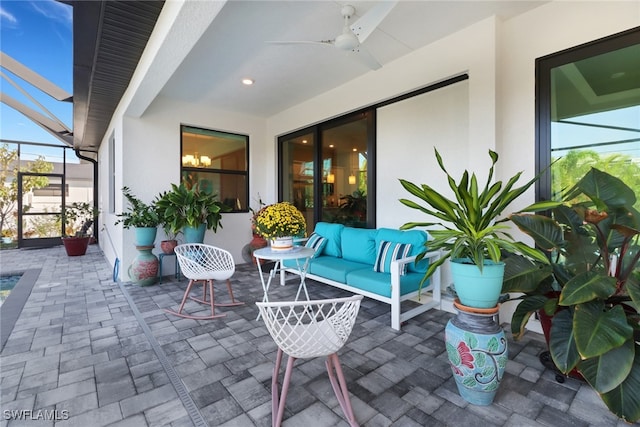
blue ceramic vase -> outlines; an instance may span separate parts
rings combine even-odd
[[[453,375],[460,395],[471,404],[480,405],[490,405],[493,401],[504,373],[508,358],[507,342],[504,330],[495,322],[495,317],[499,310],[499,305],[491,309],[479,310],[464,306],[457,301],[453,304],[459,313],[449,321],[445,329],[445,343]]]

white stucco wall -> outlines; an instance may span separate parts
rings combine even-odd
[[[180,184],[180,125],[184,124],[249,135],[249,147],[251,174],[250,195],[266,194],[264,183],[267,172],[266,164],[265,124],[264,119],[214,109],[201,105],[178,102],[158,97],[141,118],[124,117],[122,128],[116,128],[117,159],[116,164],[116,189],[129,186],[135,195],[145,202],[151,202],[158,194],[171,188],[171,183]],[[208,231],[205,236],[205,243],[216,245],[230,251],[238,264],[243,262],[241,248],[251,240],[250,213],[225,213],[222,219],[222,227],[215,233]],[[137,254],[134,243],[134,229],[123,230],[121,225],[112,226],[116,219],[115,215],[106,215],[105,220],[108,226],[121,263],[120,276],[122,280],[128,280],[128,267]],[[102,167],[100,196],[103,206],[107,205],[107,187],[103,186],[107,178],[106,171]],[[159,242],[165,238],[164,232],[159,227],[155,253],[159,251]],[[163,273],[168,274],[173,273],[173,262],[168,262]],[[117,198],[116,212],[122,212],[124,200]],[[106,142],[101,148],[101,160],[108,150]],[[111,250],[102,243],[107,257],[111,259]],[[106,157],[103,164],[107,164]]]
[[[546,4],[505,22],[492,18],[484,20],[372,72],[266,120],[230,113],[199,104],[180,103],[166,99],[156,99],[140,118],[115,119],[108,134],[115,128],[117,145],[124,156],[117,164],[118,188],[127,183],[145,201],[179,179],[179,123],[250,134],[250,196],[252,201],[259,191],[264,200],[276,200],[276,140],[278,136],[414,90],[462,73],[469,73],[468,137],[463,141],[443,141],[448,151],[465,153],[456,167],[477,170],[481,177],[489,163],[487,149],[493,149],[501,153],[497,177],[506,178],[523,169],[525,178],[534,175],[535,130],[534,125],[534,65],[535,58],[587,42],[640,25],[640,1],[559,1]],[[418,156],[416,146],[397,140],[393,149],[378,147],[379,152],[385,152],[384,160],[378,157],[378,177],[384,176],[386,181],[378,180],[378,226],[397,227],[414,212],[397,215],[404,206],[390,207],[404,194],[400,186],[386,188],[386,182],[397,181],[401,165],[407,179],[427,182],[435,166],[431,146],[421,147]],[[224,228],[214,236],[209,232],[205,240],[230,249],[237,262],[242,262],[240,250],[249,239],[249,214],[226,214],[223,218]],[[124,270],[135,255],[132,232],[109,227]],[[107,185],[106,166],[100,172],[100,205],[106,206]],[[100,163],[106,165],[106,136],[100,150]],[[532,190],[519,202],[522,206],[533,201],[534,195]],[[103,237],[101,243],[109,260],[115,259]]]

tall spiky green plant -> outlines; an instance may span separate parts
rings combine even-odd
[[[502,223],[508,219],[498,219],[504,210],[516,199],[532,186],[540,175],[535,177],[520,187],[514,187],[523,172],[517,173],[504,184],[502,181],[493,182],[495,165],[499,157],[496,152],[488,150],[492,162],[485,186],[480,190],[476,175],[465,170],[458,182],[450,175],[443,163],[440,153],[434,148],[436,159],[441,170],[446,174],[449,186],[455,196],[454,200],[447,198],[427,184],[417,185],[400,178],[401,185],[410,193],[425,203],[425,205],[406,199],[400,199],[401,203],[439,220],[426,222],[407,222],[400,229],[409,229],[417,227],[427,227],[432,238],[426,243],[425,251],[417,257],[418,261],[422,259],[427,251],[444,250],[444,254],[440,259],[429,266],[422,281],[423,284],[447,259],[468,258],[481,269],[486,258],[498,263],[501,258],[501,251],[524,254],[533,258],[541,257],[540,253],[521,242],[515,241],[508,231],[509,227]],[[435,225],[440,228],[432,229]]]

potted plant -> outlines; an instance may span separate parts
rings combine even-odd
[[[153,246],[157,232],[157,227],[160,223],[160,218],[154,203],[147,204],[134,195],[133,195],[129,187],[122,187],[122,192],[127,201],[128,207],[123,213],[115,215],[119,218],[115,223],[116,225],[122,223],[125,229],[135,228],[136,236],[136,246]]]
[[[6,228],[8,229],[3,229],[1,234],[2,236],[2,242],[6,244],[11,244],[15,235],[15,230],[10,228]]]
[[[597,169],[591,169],[577,184],[566,192],[561,202],[542,202],[529,207],[511,217],[512,221],[524,232],[532,237],[540,251],[548,255],[544,260],[512,255],[506,259],[505,292],[522,292],[511,322],[513,335],[517,338],[523,334],[525,325],[534,312],[551,317],[549,330],[545,330],[551,357],[555,365],[561,372],[568,374],[575,369],[592,386],[612,412],[629,423],[640,419],[640,317],[637,310],[640,300],[640,213],[633,207],[638,198],[631,189],[619,179]],[[537,213],[551,208],[550,217]]]
[[[187,243],[203,243],[205,231],[210,230],[216,232],[218,227],[222,227],[221,221],[223,212],[229,212],[231,208],[217,200],[217,195],[200,191],[197,184],[189,184],[184,182],[179,185],[171,184],[171,191],[160,193],[155,202],[162,222],[165,228],[176,234],[182,232]]]
[[[260,236],[269,241],[273,250],[287,250],[293,248],[293,237],[303,237],[306,232],[306,221],[302,213],[292,204],[288,202],[280,202],[266,206],[259,211],[255,219],[255,230]]]
[[[339,202],[339,208],[345,223],[357,226],[361,226],[366,225],[367,197],[364,191],[360,190],[356,190],[351,194],[340,197]]]
[[[176,238],[177,234],[163,223],[163,229],[166,235],[166,239],[162,240],[160,246],[163,253],[168,254],[173,254],[175,247],[179,244]]]
[[[62,241],[68,256],[78,256],[85,255],[91,238],[90,231],[98,214],[98,210],[91,204],[87,202],[75,202],[70,205],[62,208],[62,218],[64,225],[64,234]]]
[[[491,308],[497,305],[502,289],[504,264],[501,260],[501,251],[522,253],[534,258],[543,256],[525,244],[514,240],[508,232],[508,227],[504,222],[509,218],[499,219],[504,210],[536,181],[536,177],[519,187],[514,187],[523,172],[517,173],[505,183],[499,181],[492,183],[495,165],[498,160],[498,153],[488,150],[492,161],[485,187],[480,190],[475,173],[471,174],[465,170],[458,183],[446,170],[439,152],[434,148],[435,154],[439,167],[446,175],[455,199],[448,199],[425,183],[420,186],[400,178],[401,185],[411,194],[427,204],[425,206],[408,199],[399,199],[402,204],[433,217],[435,221],[423,222],[410,222],[403,225],[400,229],[410,229],[416,227],[427,227],[432,238],[427,243],[424,252],[418,256],[416,262],[421,260],[427,251],[444,250],[444,255],[436,262],[430,264],[422,280],[421,286],[447,259],[451,259],[451,271],[457,295],[463,305],[481,308]]]
[[[258,194],[258,208],[256,209],[249,207],[250,212],[252,213],[251,222],[252,240],[247,246],[247,251],[251,258],[251,260],[254,264],[258,262],[256,258],[253,256],[253,252],[258,249],[265,248],[268,244],[267,240],[258,233],[256,229],[257,226],[256,221],[258,216],[266,206],[266,205]]]

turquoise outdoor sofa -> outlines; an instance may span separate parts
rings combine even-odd
[[[353,228],[338,224],[319,222],[307,244],[314,244],[317,253],[310,261],[307,271],[307,278],[390,304],[391,308],[391,327],[399,331],[403,322],[431,308],[440,308],[441,300],[441,280],[439,270],[424,285],[418,298],[419,285],[429,263],[441,257],[441,253],[437,251],[430,252],[416,266],[415,257],[424,250],[424,245],[428,238],[425,232],[416,230],[404,231],[386,228],[374,229]],[[283,262],[287,272],[300,274],[293,260]],[[411,304],[412,308],[405,311],[401,311],[402,301],[413,300],[420,305]]]

